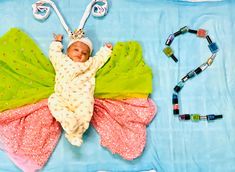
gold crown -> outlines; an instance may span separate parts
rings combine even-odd
[[[71,35],[71,39],[82,39],[80,38],[84,37],[85,33],[82,29],[76,29]]]

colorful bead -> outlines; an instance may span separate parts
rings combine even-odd
[[[207,31],[203,29],[199,29],[197,32],[197,36],[200,37],[201,37],[205,38],[207,35]]]
[[[182,120],[190,120],[190,115],[188,114],[182,114],[184,115],[179,115],[179,119]]]
[[[206,63],[203,63],[200,67],[200,68],[203,72],[206,68],[207,69],[208,66],[210,66]]]
[[[210,50],[213,54],[217,53],[219,49],[216,43],[212,42],[212,43],[208,45],[208,46]]]
[[[207,63],[209,66],[213,63],[213,59],[209,58],[207,61]]]
[[[213,120],[215,120],[215,115],[207,115],[207,119],[208,121]]]
[[[209,114],[211,115],[207,115],[207,120],[209,121],[218,119],[223,118],[223,115],[219,115]]]
[[[179,105],[178,104],[174,104],[173,106],[173,110],[179,109]]]
[[[184,82],[186,82],[189,78],[187,74],[186,76],[184,76],[181,80]]]
[[[190,79],[196,76],[196,74],[194,70],[190,71],[187,75],[189,79]]]
[[[216,56],[216,54],[212,54],[212,55],[207,61],[208,66],[210,66],[213,62]]]
[[[167,55],[165,56],[171,57],[173,54],[173,49],[172,51],[171,47],[167,47],[163,49],[163,52]]]
[[[202,71],[202,70],[199,66],[195,71],[195,72],[197,75],[201,73]]]
[[[174,111],[173,109],[173,114],[175,115],[179,115],[179,109],[175,109]]]
[[[206,37],[206,38],[209,44],[213,43],[212,42],[212,41],[209,36],[208,34]]]
[[[173,53],[171,56],[171,57],[177,64],[178,60],[174,55]]]
[[[174,56],[173,51],[171,48],[172,47],[167,46],[169,47],[164,48],[163,51],[166,55],[166,56],[170,57],[176,62],[178,62],[178,59]]]
[[[180,31],[183,35],[185,33],[188,32],[189,28],[186,26],[185,26],[181,28]]]
[[[222,113],[221,115],[215,115],[215,119],[222,119],[223,117]]]
[[[189,29],[188,32],[190,33],[197,34],[197,30],[195,30]]]
[[[174,91],[177,93],[183,88],[184,84],[181,80],[174,88]]]
[[[177,94],[182,88],[178,86],[175,86],[174,89],[174,90]]]
[[[173,94],[172,99],[172,104],[178,104],[178,96],[175,94]]]
[[[201,121],[202,119],[207,120],[207,116],[200,116]]]
[[[173,34],[169,35],[169,36],[165,44],[165,45],[170,46],[173,41],[175,37],[174,34]]]
[[[174,33],[174,37],[176,37],[180,35],[181,33],[180,29],[179,31],[178,31]]]
[[[199,121],[200,119],[200,115],[198,114],[192,114],[191,117],[192,120],[195,121]]]

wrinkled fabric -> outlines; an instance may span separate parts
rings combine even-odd
[[[108,148],[112,153],[121,155],[125,159],[132,160],[140,156],[145,146],[146,142],[146,127],[151,121],[155,115],[157,109],[154,103],[151,99],[138,99],[133,99],[122,100],[100,99],[96,99],[95,102],[94,114],[91,122],[94,127],[100,135],[101,142],[100,140],[101,145]]]
[[[0,77],[0,89],[5,91],[0,91],[0,112],[5,110],[19,107],[25,105],[29,103],[34,103],[45,98],[48,98],[53,90],[54,82],[54,78],[53,69],[51,63],[41,51],[31,38],[19,29],[14,28],[9,31],[2,37],[0,37]]]
[[[129,98],[134,98],[138,97],[147,98],[152,91],[152,72],[150,67],[145,64],[143,57],[142,49],[139,43],[134,41],[127,42],[119,42],[115,44],[111,57],[107,64],[101,69],[97,73],[96,78],[95,97],[100,98],[114,98],[118,99]]]
[[[7,152],[12,161],[20,168],[26,172],[32,172],[36,170],[40,169],[45,165],[57,144],[61,133],[61,129],[60,125],[52,116],[48,108],[47,104],[47,100],[43,100],[38,103],[21,107],[16,109],[10,110],[0,113],[0,148]]]
[[[0,148],[7,152],[12,161],[20,168],[26,172],[32,172],[42,168],[48,160],[56,145],[61,133],[61,128],[59,123],[55,121],[50,112],[48,106],[48,102],[46,99],[35,104],[29,105],[16,109],[3,112],[0,117]],[[119,100],[105,99],[95,99],[94,112],[91,122],[94,127],[100,135],[100,144],[108,149],[113,153],[118,154],[128,160],[132,160],[140,156],[146,144],[146,127],[154,117],[157,109],[154,103],[151,99],[136,99]]]

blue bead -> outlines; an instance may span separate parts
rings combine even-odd
[[[183,81],[181,81],[174,87],[174,91],[177,93],[179,93],[181,89],[182,89],[184,85]]]
[[[187,75],[189,79],[190,77],[190,79],[196,76],[196,74],[194,70],[190,71]]]
[[[213,120],[215,120],[215,115],[211,114],[212,115],[207,115],[207,119],[208,121]]]
[[[208,45],[208,46],[210,50],[213,54],[218,52],[219,49],[216,43],[212,42],[212,43]]]
[[[173,99],[178,99],[178,96],[175,94],[173,94]]]
[[[175,94],[173,94],[172,101],[173,104],[178,104],[178,96]]]
[[[184,85],[185,84],[181,81],[176,85],[182,88]]]

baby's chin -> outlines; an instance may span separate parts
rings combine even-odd
[[[77,59],[71,59],[75,62],[85,62],[87,60]]]
[[[70,57],[69,55],[69,58],[75,62],[82,62],[80,63],[85,62],[89,59],[84,59],[76,57]]]

